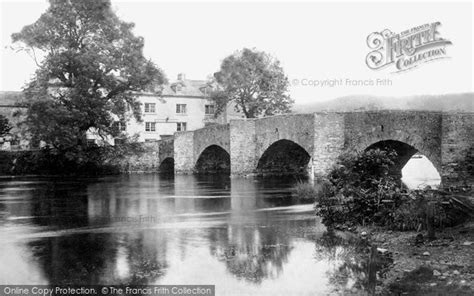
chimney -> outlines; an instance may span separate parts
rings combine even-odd
[[[186,78],[184,73],[179,73],[177,77],[177,80],[180,81],[184,81]]]

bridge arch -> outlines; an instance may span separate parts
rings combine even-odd
[[[387,143],[394,141],[401,142],[411,146],[430,160],[438,171],[441,171],[442,166],[441,162],[442,126],[441,116],[436,113],[414,112],[401,112],[381,111],[379,112],[357,112],[345,114],[344,119],[344,145],[346,149],[353,149],[357,151],[362,151],[374,144],[384,141]]]
[[[311,166],[311,155],[307,150],[297,143],[291,140],[284,139],[280,139],[268,146],[258,160],[256,171],[257,175],[307,175]]]
[[[417,152],[427,157],[433,164],[438,171],[441,171],[441,153],[439,145],[435,145],[438,140],[433,138],[426,139],[421,136],[407,132],[399,133],[386,135],[382,137],[372,136],[374,137],[361,137],[358,144],[353,146],[356,150],[361,151],[365,150],[368,148],[377,148],[390,147],[396,151],[400,155],[408,156],[406,155],[412,153],[413,156]]]
[[[162,173],[174,173],[174,158],[172,157],[167,157],[160,163],[159,168],[159,172]]]
[[[230,174],[230,155],[228,151],[221,146],[215,144],[211,144],[202,150],[202,152],[198,155],[194,170],[197,174],[212,174],[216,173],[223,174]]]
[[[391,150],[397,152],[397,157],[393,166],[390,170],[391,174],[396,176],[403,180],[403,177],[408,177],[417,178],[424,175],[433,177],[440,180],[440,172],[439,163],[437,168],[436,164],[427,156],[422,152],[415,147],[411,145],[401,141],[394,140],[388,139],[390,140],[382,140],[374,143],[368,146],[365,150],[378,149],[387,151]],[[418,171],[412,172],[408,172],[412,176],[403,176],[403,170],[415,154],[419,156],[415,159],[425,159],[423,163],[423,167],[419,168]],[[412,185],[417,188],[419,186],[415,186],[416,182]]]

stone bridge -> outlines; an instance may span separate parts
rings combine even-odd
[[[423,154],[431,161],[442,177],[442,185],[447,186],[462,183],[474,184],[473,167],[474,150],[473,145],[474,132],[473,125],[474,113],[450,113],[415,111],[374,111],[372,112],[359,112],[299,114],[283,115],[257,119],[235,120],[226,125],[215,125],[193,131],[175,133],[174,141],[168,141],[163,148],[173,153],[160,153],[160,161],[174,161],[174,172],[179,173],[206,172],[224,172],[233,175],[258,175],[288,173],[308,173],[312,176],[324,175],[331,169],[339,155],[345,151],[360,151],[372,148],[391,148],[397,150],[398,158],[393,171],[400,173],[402,168],[415,153]]]

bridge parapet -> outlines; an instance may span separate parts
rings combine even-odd
[[[174,143],[175,172],[180,173],[192,173],[199,157],[209,146],[219,146],[229,154],[232,175],[255,175],[260,160],[268,149],[275,149],[277,143],[287,143],[286,147],[282,144],[283,149],[296,145],[305,151],[309,156],[309,168],[313,175],[325,175],[335,163],[339,155],[345,151],[360,151],[373,147],[394,147],[400,155],[398,164],[400,170],[413,154],[418,152],[428,157],[440,174],[444,185],[460,182],[474,183],[473,171],[474,113],[449,113],[417,111],[385,110],[384,111],[330,112],[321,112],[309,114],[296,114],[282,115],[258,119],[231,120],[230,124],[209,126],[195,131],[179,132],[174,135]]]

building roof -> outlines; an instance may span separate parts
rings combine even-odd
[[[212,87],[208,81],[204,80],[195,80],[185,79],[184,74],[179,74],[178,79],[173,82],[169,83],[165,85],[161,86],[161,95],[159,89],[155,92],[151,93],[141,93],[144,95],[149,95],[165,97],[180,97],[203,98],[207,97]],[[20,91],[0,91],[0,106],[7,107],[11,107],[21,105],[24,100],[24,94]]]
[[[175,96],[184,97],[198,97],[200,98],[207,97],[211,88],[210,84],[204,80],[195,80],[181,79],[163,86],[162,92],[161,96],[166,97],[177,97]]]

